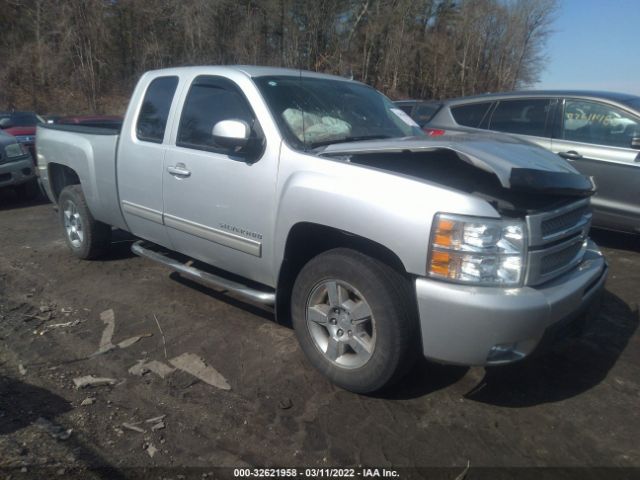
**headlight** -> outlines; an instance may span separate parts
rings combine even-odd
[[[5,146],[5,152],[8,158],[14,158],[19,157],[24,155],[29,151],[22,144],[16,143]]]
[[[432,232],[428,269],[428,275],[434,278],[445,279],[461,283],[501,286],[516,286],[521,284],[524,274],[524,257],[526,241],[526,231],[524,222],[516,220],[506,220],[470,217],[439,213],[435,217]]]

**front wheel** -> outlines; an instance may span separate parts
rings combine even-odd
[[[296,279],[292,294],[292,315],[294,328],[302,349],[313,365],[338,386],[357,393],[371,393],[391,384],[408,371],[418,351],[417,318],[414,298],[411,292],[409,280],[384,263],[352,250],[341,248],[328,251],[314,258],[305,265]]]
[[[105,254],[109,249],[111,238],[111,227],[94,219],[88,207],[80,185],[71,185],[64,188],[60,194],[58,211],[66,242],[74,255],[82,259],[95,259]]]

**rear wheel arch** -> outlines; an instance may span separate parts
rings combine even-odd
[[[70,185],[77,185],[81,184],[78,174],[71,168],[65,165],[56,163],[49,163],[48,168],[49,181],[51,189],[55,202],[58,202],[60,195],[64,188]]]

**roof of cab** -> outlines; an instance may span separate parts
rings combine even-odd
[[[204,75],[219,74],[223,74],[233,72],[240,72],[250,77],[279,76],[290,76],[312,78],[321,78],[333,80],[348,81],[354,81],[345,77],[303,70],[276,67],[264,66],[240,65],[211,65],[209,66],[200,66],[178,67],[155,70],[147,73],[170,75],[191,74],[195,73]]]

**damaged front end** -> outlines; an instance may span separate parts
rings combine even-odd
[[[336,158],[352,163],[404,175],[464,192],[485,199],[501,214],[509,216],[520,216],[543,210],[553,209],[574,201],[579,197],[588,197],[596,192],[592,180],[582,175],[563,159],[535,145],[504,135],[459,134],[453,133],[434,139],[400,139],[357,142],[331,145],[318,152],[321,156]]]
[[[321,155],[340,159],[347,162],[391,172],[469,194],[487,201],[502,217],[508,223],[510,219],[526,226],[526,244],[518,260],[523,267],[510,283],[521,285],[536,286],[546,283],[576,267],[583,259],[588,247],[588,234],[592,218],[589,197],[595,190],[592,180],[580,174],[564,160],[535,145],[505,136],[466,134],[453,134],[434,140],[400,139],[331,145],[322,151]],[[441,268],[443,278],[451,279],[452,254],[446,252],[440,255],[447,258],[441,266],[433,251],[430,257],[431,270]],[[496,253],[492,250],[485,259],[494,266]],[[453,273],[460,275],[460,268]]]

